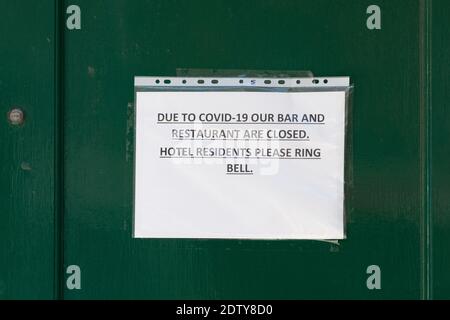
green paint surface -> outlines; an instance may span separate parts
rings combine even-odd
[[[450,71],[450,38],[448,28],[448,18],[450,14],[450,2],[443,0],[434,0],[433,7],[432,32],[432,64],[429,70],[432,83],[431,98],[432,128],[430,137],[431,143],[431,163],[432,179],[430,184],[432,195],[432,227],[433,232],[432,243],[432,281],[435,299],[450,299],[450,182],[450,146],[448,142],[450,135],[450,93],[449,89]]]
[[[56,1],[33,2],[0,0],[0,11],[9,13],[0,19],[1,59],[8,62],[0,65],[0,109],[5,116],[0,124],[1,166],[0,201],[0,298],[131,299],[393,299],[450,298],[449,249],[449,174],[447,138],[450,128],[448,109],[448,30],[449,3],[445,0],[388,1],[344,0],[235,1],[139,0],[77,0],[58,7],[60,18],[65,18],[65,5],[78,4],[82,13],[82,30],[69,30],[55,21]],[[347,208],[347,239],[337,244],[315,241],[269,241],[132,239],[133,202],[133,130],[134,76],[175,75],[177,68],[275,70],[309,70],[318,76],[350,76],[354,87],[349,132],[351,136]],[[66,279],[57,271],[70,265],[80,265],[82,272],[82,289],[58,291]],[[23,128],[12,127],[5,120],[10,105],[23,106],[28,118]],[[367,290],[366,267],[379,264],[382,274],[382,290]],[[382,15],[382,30],[368,30],[366,8],[372,4],[380,5]],[[64,160],[64,176],[55,175],[58,157]],[[55,24],[65,37],[61,46],[56,45]],[[58,107],[63,113],[61,123],[54,107],[59,96],[63,98]],[[63,246],[62,265],[58,264],[58,246]],[[63,149],[56,148],[58,138],[63,139]],[[64,212],[57,209],[63,200]],[[55,47],[61,60],[55,59]],[[60,127],[61,138],[54,131]]]
[[[55,182],[55,146],[54,132],[55,128],[54,75],[55,10],[53,1],[12,1],[0,0],[0,7],[0,91],[0,299],[51,299],[55,297],[55,199],[54,194]],[[7,120],[7,112],[14,107],[20,107],[25,113],[25,123],[20,127],[11,126]]]

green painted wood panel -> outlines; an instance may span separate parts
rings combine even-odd
[[[449,160],[450,148],[448,141],[450,134],[450,93],[449,89],[450,71],[450,38],[448,24],[450,13],[450,2],[443,0],[434,0],[432,10],[432,37],[431,41],[432,55],[430,74],[432,85],[431,95],[432,105],[431,112],[432,116],[431,147],[431,166],[432,178],[431,183],[433,220],[432,254],[433,259],[432,278],[435,299],[450,299],[450,181],[450,164]]]
[[[55,1],[0,0],[0,151],[0,299],[51,299],[56,297],[55,238],[55,141],[54,137],[55,125],[55,54]],[[21,107],[25,113],[25,124],[20,127],[11,126],[7,121],[7,113],[13,107]]]
[[[64,263],[80,265],[82,272],[82,290],[65,290],[66,299],[115,298],[290,298],[368,298],[427,298],[427,250],[423,225],[428,213],[424,164],[426,145],[422,134],[426,128],[426,103],[421,100],[424,77],[423,63],[425,51],[422,34],[425,1],[375,1],[382,8],[382,30],[371,31],[366,28],[366,9],[373,1],[359,0],[271,1],[166,1],[100,1],[77,0],[70,3],[79,5],[82,11],[82,29],[65,32],[65,122],[65,170]],[[350,75],[355,86],[352,117],[353,153],[353,178],[350,184],[348,220],[348,239],[337,245],[324,242],[302,241],[136,240],[131,238],[132,214],[133,131],[132,106],[134,97],[133,77],[137,75],[175,75],[175,68],[193,68],[311,70],[317,75],[335,76]],[[366,287],[366,267],[373,264],[380,265],[382,272],[382,291],[369,291]]]

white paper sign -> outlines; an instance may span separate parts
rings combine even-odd
[[[193,92],[160,92],[137,92],[136,112],[135,206],[134,237],[139,238],[213,238],[236,239],[344,239],[344,151],[345,129],[345,92]]]

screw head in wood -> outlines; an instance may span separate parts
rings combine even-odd
[[[24,121],[24,114],[22,110],[18,108],[12,108],[8,113],[8,120],[10,123],[10,124],[18,126],[18,125],[22,125]]]

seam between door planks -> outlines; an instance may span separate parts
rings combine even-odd
[[[421,299],[425,300],[429,300],[433,298],[432,291],[432,221],[432,198],[431,181],[432,177],[431,158],[431,136],[432,132],[431,113],[432,104],[431,89],[431,79],[432,75],[431,70],[431,43],[432,37],[431,30],[432,0],[420,0],[419,35],[420,82],[420,167],[420,177],[421,229],[420,227],[421,235]]]

